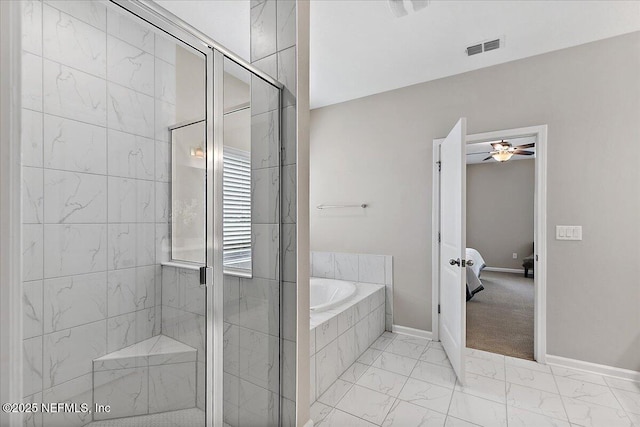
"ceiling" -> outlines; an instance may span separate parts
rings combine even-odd
[[[483,161],[493,149],[491,145],[492,142],[500,142],[498,141],[492,140],[488,141],[468,144],[466,148],[466,155],[467,153],[466,162],[467,164],[492,163],[497,164],[500,163],[493,159]],[[515,147],[517,146],[536,142],[536,136],[524,136],[526,137],[512,138],[505,141],[510,143]],[[519,160],[534,159],[536,155],[532,156],[514,155],[509,161]],[[536,150],[534,146],[533,148],[528,148],[525,150],[535,152]]]
[[[427,7],[417,12],[411,12],[410,2],[406,1],[409,15],[398,18],[394,16],[385,0],[311,0],[310,62],[310,90],[311,108],[317,108],[518,59],[640,30],[640,1],[431,1]],[[466,46],[504,36],[504,48],[469,57],[465,53]]]

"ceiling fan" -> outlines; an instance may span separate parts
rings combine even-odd
[[[526,150],[527,148],[531,148],[535,147],[535,143],[523,144],[515,147],[510,143],[506,141],[502,140],[499,142],[490,143],[493,148],[488,157],[484,158],[483,162],[492,158],[499,162],[503,162],[507,161],[514,155],[521,155],[528,156],[535,155],[535,152]]]

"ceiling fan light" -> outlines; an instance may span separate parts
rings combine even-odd
[[[493,154],[492,156],[495,160],[499,162],[503,162],[507,161],[513,156],[513,152],[505,150],[501,151],[499,151]]]

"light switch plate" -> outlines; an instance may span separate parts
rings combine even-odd
[[[582,241],[582,226],[562,226],[558,225],[556,228],[556,240],[567,240]]]

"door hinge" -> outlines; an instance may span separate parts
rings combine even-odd
[[[210,283],[211,283],[213,270],[212,268],[204,266],[203,266],[199,268],[200,282],[201,285],[206,285]]]
[[[439,303],[438,305],[438,314],[442,313],[441,312],[441,307]]]
[[[441,161],[437,161],[436,163],[438,166],[438,170],[440,173],[441,169]]]
[[[438,243],[441,243],[441,234],[442,233],[438,232]]]

